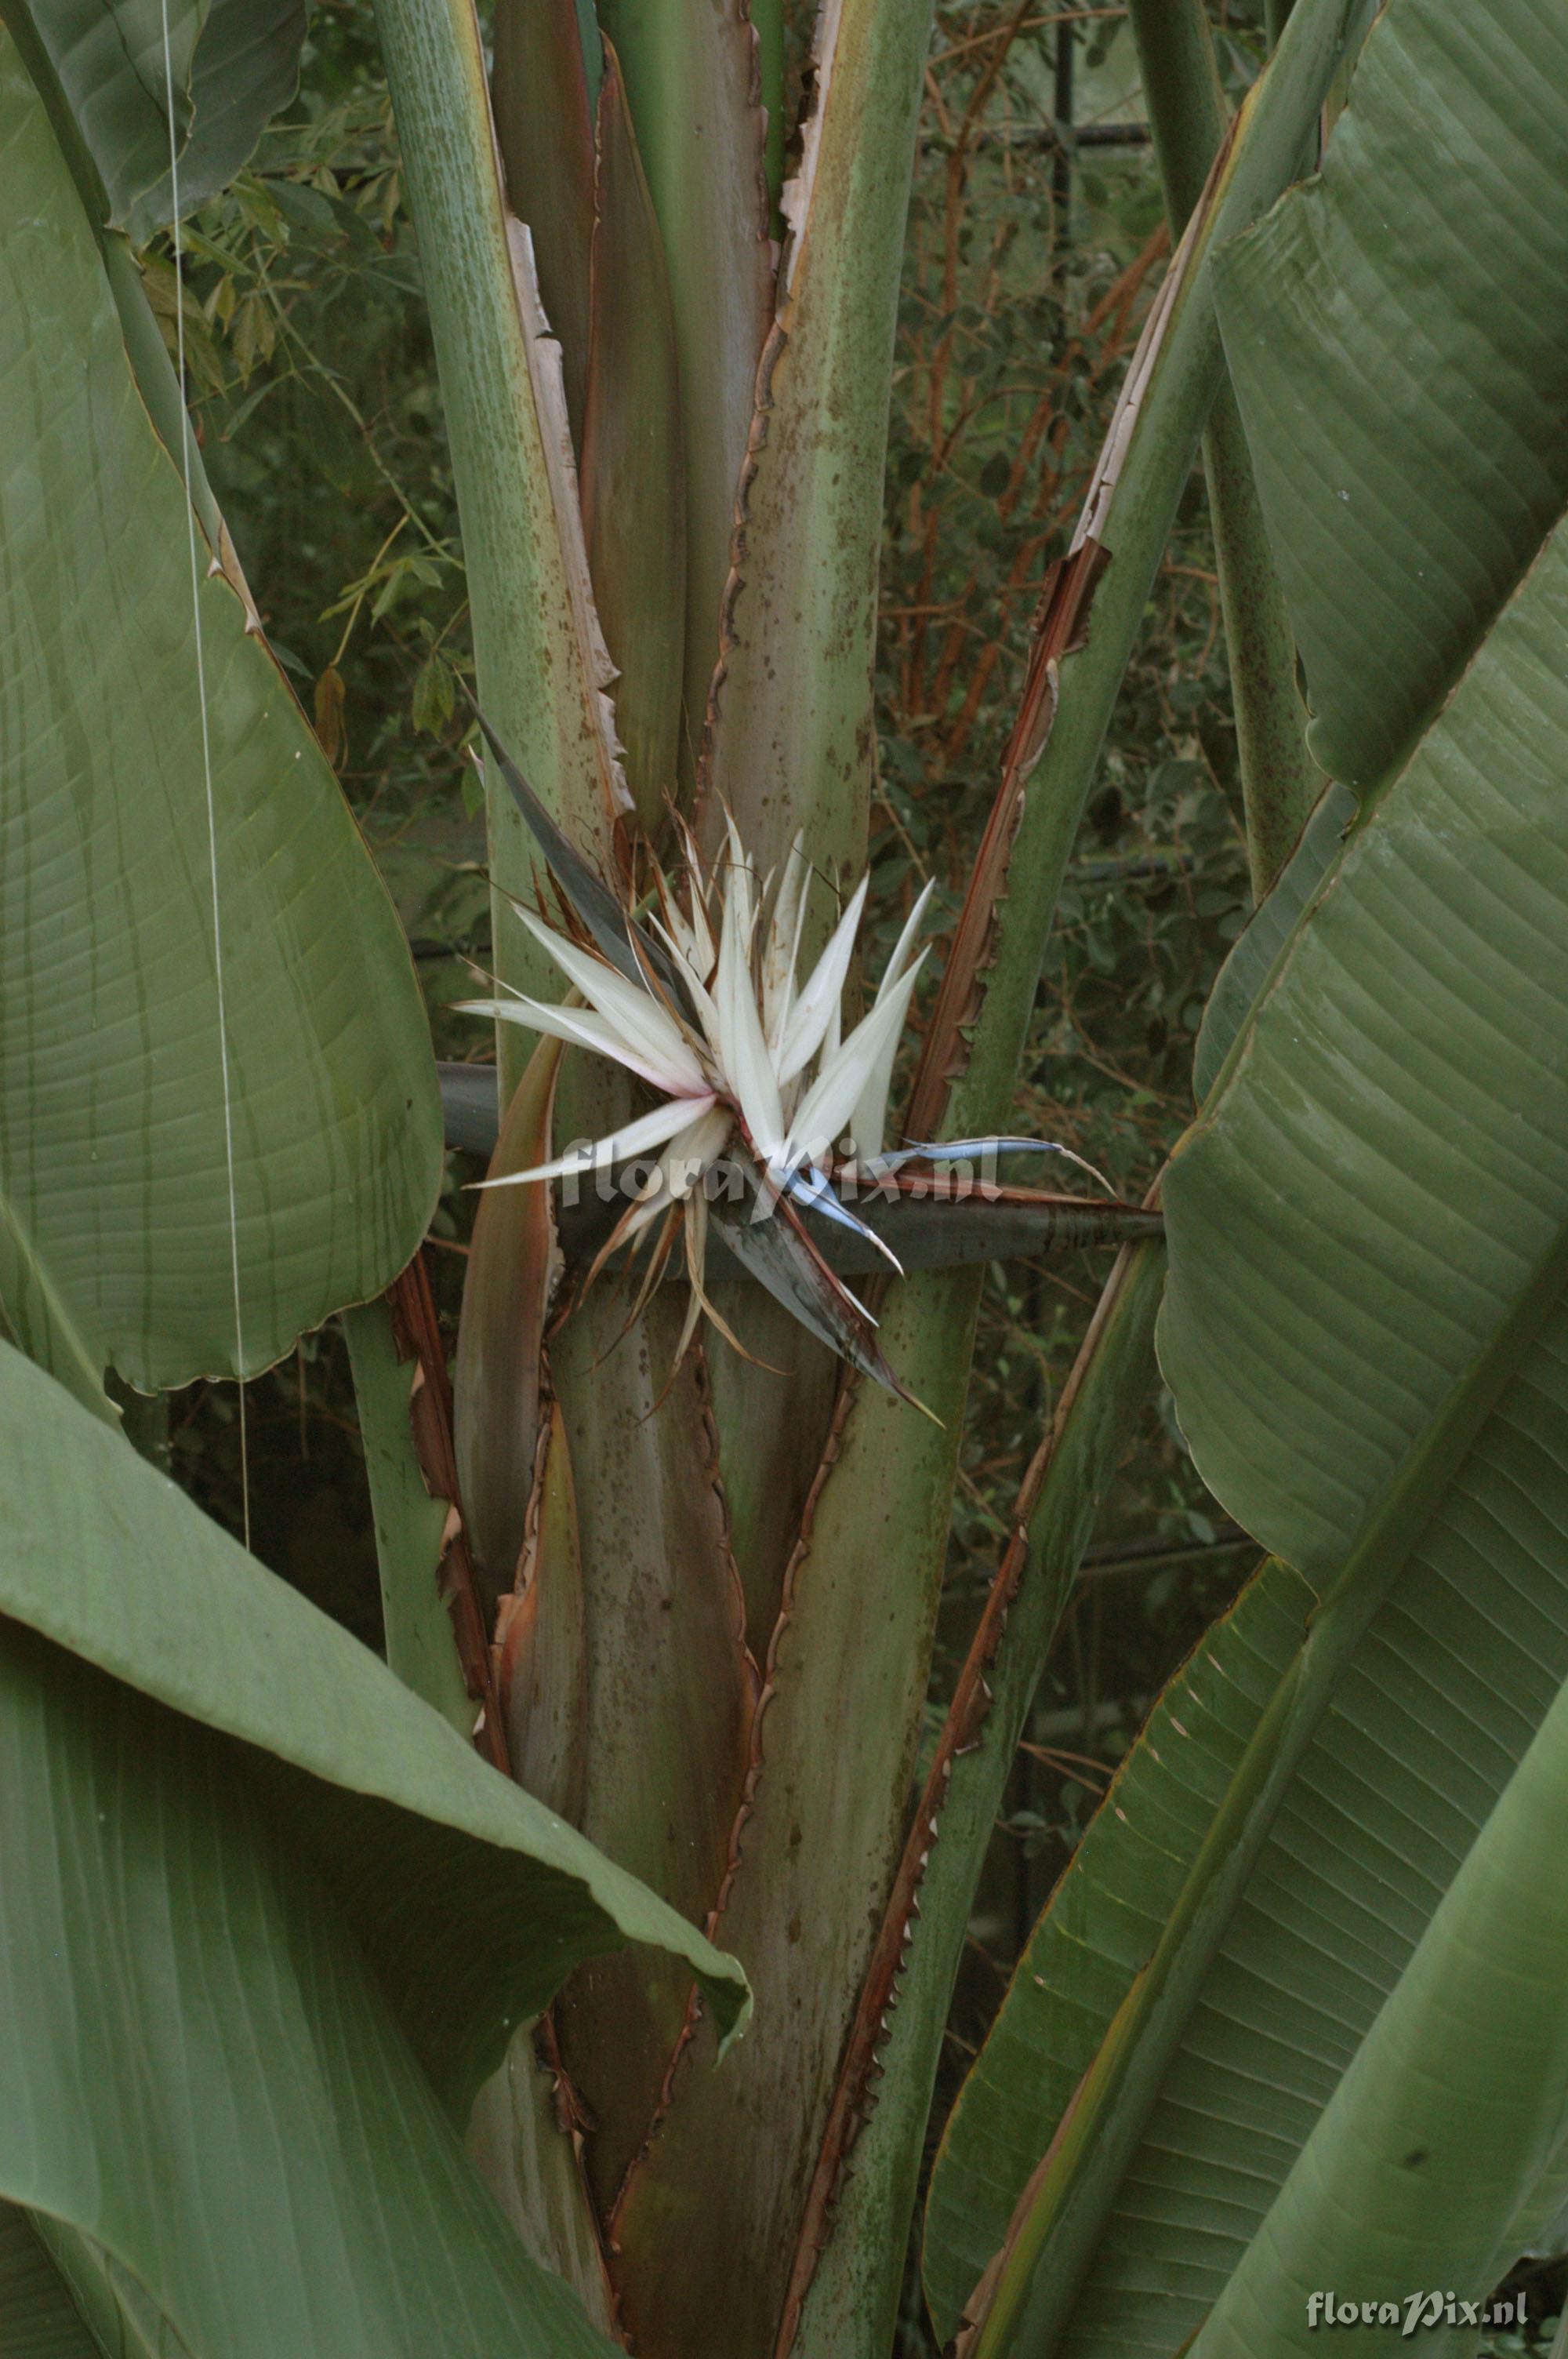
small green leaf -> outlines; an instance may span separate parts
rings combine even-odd
[[[438,651],[431,651],[416,675],[412,698],[412,718],[415,728],[438,738],[443,734],[454,713],[456,702],[455,682],[449,668]]]

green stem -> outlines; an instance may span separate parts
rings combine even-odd
[[[482,44],[471,0],[376,0],[376,17],[419,244],[457,491],[481,706],[540,797],[584,848],[605,855],[610,826],[594,680],[588,676],[582,614],[583,580],[562,539],[576,520],[559,516],[531,353],[524,327],[497,164]],[[551,967],[514,915],[514,898],[530,899],[536,851],[503,781],[492,772],[488,805],[495,970],[508,984],[549,995]],[[532,1043],[516,1027],[499,1027],[503,1103],[515,1086]]]
[[[1306,750],[1292,629],[1273,565],[1241,419],[1227,383],[1215,396],[1204,451],[1236,720],[1249,862],[1255,899],[1262,898],[1287,859],[1325,783]],[[1173,235],[1180,234],[1195,204],[1226,128],[1226,109],[1202,0],[1129,0],[1145,97]]]
[[[416,1363],[399,1361],[387,1300],[379,1298],[341,1314],[350,1353],[373,1516],[388,1667],[469,1740],[472,1734],[476,1708],[468,1695],[449,1614],[438,1591],[438,1574],[448,1505],[429,1495],[420,1472],[409,1421]]]

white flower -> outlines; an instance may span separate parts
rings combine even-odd
[[[672,1203],[689,1202],[701,1219],[701,1180],[739,1134],[772,1190],[827,1208],[821,1178],[840,1142],[861,1163],[881,1156],[896,1047],[925,954],[914,955],[914,940],[931,887],[918,897],[863,1020],[841,1037],[841,1001],[868,892],[862,878],[808,977],[797,983],[799,943],[812,871],[797,839],[776,886],[761,882],[731,821],[726,851],[705,878],[688,835],[684,909],[659,878],[660,914],[648,923],[670,961],[662,974],[643,945],[635,954],[642,979],[633,981],[589,940],[572,940],[525,911],[522,919],[587,1005],[550,1006],[522,995],[463,1003],[463,1012],[492,1016],[584,1047],[620,1063],[661,1093],[663,1103],[603,1138],[488,1185],[510,1185],[586,1173],[656,1152],[657,1163],[615,1241],[633,1236]]]
[[[588,1273],[589,1281],[611,1253],[665,1212],[636,1308],[663,1275],[681,1227],[692,1296],[676,1356],[678,1364],[702,1311],[724,1327],[702,1289],[708,1210],[704,1176],[732,1148],[758,1226],[725,1217],[730,1254],[800,1321],[860,1371],[920,1408],[877,1347],[875,1320],[823,1256],[795,1208],[805,1207],[854,1232],[901,1268],[883,1239],[841,1201],[833,1150],[842,1146],[860,1177],[887,1184],[914,1157],[935,1165],[1011,1150],[1077,1156],[1056,1143],[998,1137],[919,1144],[883,1153],[886,1109],[897,1045],[924,957],[914,947],[931,886],[916,899],[864,1019],[844,1038],[840,1003],[868,892],[862,879],[807,979],[796,981],[810,868],[797,838],[778,883],[759,879],[731,821],[725,853],[705,876],[688,833],[683,905],[655,871],[660,914],[643,922],[557,826],[481,713],[479,727],[552,872],[567,919],[566,932],[520,912],[583,1003],[551,1006],[519,994],[465,1004],[465,1008],[606,1055],[661,1092],[663,1103],[610,1135],[527,1170],[481,1183],[498,1187],[581,1174],[651,1155],[650,1172]]]

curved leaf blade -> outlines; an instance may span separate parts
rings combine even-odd
[[[1195,1051],[1193,1093],[1200,1103],[1207,1096],[1276,960],[1292,935],[1297,922],[1336,854],[1337,847],[1357,815],[1357,804],[1350,789],[1336,784],[1325,789],[1272,891],[1265,897],[1223,963],[1206,1008]]]
[[[1058,2207],[1035,2287],[1056,2281],[1054,2325],[1030,2310],[1035,2342],[1080,2353],[1169,2350],[1215,2297],[1563,1677],[1563,1256],[1568,1228],[1568,1093],[1555,1040],[1568,855],[1556,785],[1568,715],[1560,679],[1568,573],[1560,526],[1542,550],[1517,540],[1503,583],[1524,577],[1408,766],[1335,848],[1267,978],[1165,1186],[1173,1276],[1162,1327],[1162,1359],[1198,1461],[1224,1503],[1367,1626],[1333,1668],[1324,1718],[1280,1778],[1259,1745],[1322,1654],[1326,1609],[1258,1700],[1245,1756],[1217,1764],[1204,1844],[1241,1827],[1250,1796],[1274,1824],[1249,1826],[1246,1885],[1199,1933],[1194,1913],[1224,1879],[1196,1854],[1148,1970],[1180,1984],[1173,2020],[1152,2022],[1142,1953],[1120,1961],[1076,2066],[1094,2074],[1037,2201]],[[1110,2213],[1076,2307],[1062,2318],[1086,2235],[1065,2229],[1076,2172],[1110,2187]],[[1413,186],[1399,110],[1380,128],[1390,242]],[[1373,38],[1420,39],[1425,0],[1395,0]],[[1054,2004],[1020,1977],[1009,2013],[1047,2024]],[[1042,1932],[1071,1933],[1070,1879]],[[1107,1820],[1104,1857],[1112,1864],[1134,1842]],[[1035,2121],[1042,2153],[1067,2094]],[[1344,1825],[1357,1838],[1325,1854],[1325,1830]],[[1453,487],[1434,476],[1425,488],[1435,513]]]
[[[368,1650],[261,1566],[28,1362],[0,1345],[0,1462],[7,1466],[8,1542],[0,1569],[0,1611],[177,1712],[242,1742],[264,1766],[307,1849],[314,1850],[433,2080],[460,2113],[521,2018],[537,2013],[576,1962],[628,1939],[671,1948],[697,1977],[727,2035],[747,2006],[741,1973],[668,1908],[537,1802],[494,1773]],[[126,1567],[125,1535],[135,1534],[140,1578]]]
[[[1312,2292],[1331,2286],[1340,2299],[1379,2306],[1379,2332],[1360,2333],[1361,2347],[1390,2355],[1409,2340],[1413,2323],[1439,2325],[1421,2289],[1436,2286],[1480,2308],[1517,2256],[1514,2223],[1560,2152],[1568,2114],[1568,1999],[1561,1967],[1568,1933],[1568,1889],[1559,1871],[1562,1827],[1568,1813],[1568,1689],[1563,1690],[1513,1774],[1195,2343],[1193,2359],[1247,2359],[1260,2349],[1305,2359],[1320,2344]]]
[[[81,2313],[36,2226],[22,2208],[0,2201],[0,2351],[5,2359],[102,2359],[101,2348],[85,2324]]]
[[[1359,788],[1380,777],[1431,719],[1568,497],[1568,433],[1561,391],[1568,364],[1568,326],[1556,295],[1567,269],[1568,27],[1556,9],[1527,0],[1480,8],[1391,0],[1371,32],[1319,178],[1230,245],[1216,262],[1216,302],[1271,535],[1315,711],[1308,744],[1329,773]]]
[[[569,2293],[528,2260],[469,2164],[319,1875],[267,1812],[236,1748],[10,1623],[0,1638],[0,1884],[5,1935],[0,1962],[0,2192],[89,2239],[126,2278],[133,2321],[145,2305],[168,2321],[189,2359],[268,2359],[282,2347],[308,2359],[470,2359],[478,2349],[511,2359],[592,2359],[611,2348],[589,2326]]]
[[[311,732],[227,581],[210,572],[199,588],[221,914],[241,1336],[236,1336],[224,1097],[188,506],[178,475],[142,408],[93,237],[32,84],[0,33],[0,476],[5,487],[0,614],[7,756],[0,831],[5,901],[0,934],[0,1192],[40,1280],[6,1294],[12,1332],[64,1368],[37,1303],[47,1291],[90,1365],[110,1363],[148,1390],[273,1363],[306,1327],[387,1284],[416,1244],[440,1180],[438,1111],[426,1020],[400,928]]]
[[[268,119],[293,96],[307,20],[304,0],[169,0],[166,61],[164,10],[154,0],[21,0],[50,55],[108,196],[111,220],[140,241],[173,216],[168,88],[173,82],[180,213],[188,213],[231,181],[248,160]]]

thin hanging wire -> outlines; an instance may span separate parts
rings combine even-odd
[[[200,591],[200,575],[192,479],[191,428],[185,398],[186,364],[178,136],[168,0],[159,0],[168,127],[177,353],[181,429],[181,471],[186,495],[190,584],[206,808],[220,1052],[238,1397],[243,1527],[247,1549],[252,1538],[242,1297],[231,1077],[224,978],[216,819]]]

